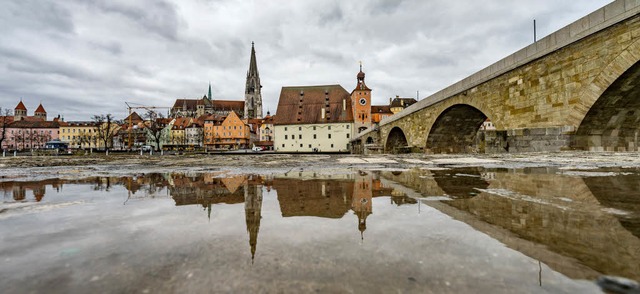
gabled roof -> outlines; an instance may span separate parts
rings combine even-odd
[[[351,98],[348,92],[340,85],[327,85],[319,86],[282,87],[277,110],[277,116],[275,116],[273,121],[274,125],[305,124],[353,122],[353,114],[351,106]],[[325,118],[322,118],[322,109],[325,109]]]
[[[141,117],[136,113],[138,112],[134,112],[132,113],[123,120],[128,124],[130,116],[131,118],[132,125],[133,124],[135,124],[141,121],[143,121],[142,117]]]
[[[15,110],[24,110],[26,111],[27,109],[21,100],[18,105],[15,108]]]
[[[39,106],[37,108],[34,113],[45,113],[46,115],[46,112],[43,106],[41,105],[43,104],[39,104]]]

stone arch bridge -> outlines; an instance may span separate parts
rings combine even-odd
[[[353,144],[355,148],[365,146],[380,146],[386,153],[403,152],[457,153],[474,152],[486,153],[503,152],[553,151],[572,149],[600,151],[640,151],[640,29],[640,1],[618,0],[604,7],[453,85],[422,100],[401,112],[382,121],[376,128],[368,130],[355,138]],[[478,131],[487,118],[495,125],[496,130]]]

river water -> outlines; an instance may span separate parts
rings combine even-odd
[[[556,168],[500,169],[472,168],[433,168],[396,171],[376,170],[242,174],[225,172],[205,173],[159,173],[81,178],[52,178],[35,181],[5,178],[0,183],[3,196],[0,208],[0,285],[3,293],[73,293],[246,292],[455,293],[579,293],[602,292],[595,280],[605,275],[640,280],[640,173],[634,169],[565,170]]]

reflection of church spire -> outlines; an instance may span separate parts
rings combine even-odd
[[[257,246],[257,241],[260,223],[261,215],[262,193],[261,186],[257,185],[252,185],[247,183],[245,187],[245,212],[247,231],[249,234],[249,243],[253,262]]]

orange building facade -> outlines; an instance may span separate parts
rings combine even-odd
[[[240,149],[250,147],[250,141],[251,129],[249,125],[243,120],[239,116],[234,110],[225,118],[214,116],[206,117],[204,125],[204,138],[206,149]]]

